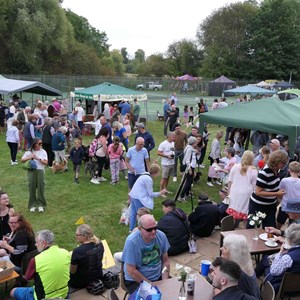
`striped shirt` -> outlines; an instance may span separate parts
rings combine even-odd
[[[279,189],[280,178],[276,175],[274,173],[268,166],[266,166],[260,171],[259,171],[256,183],[256,186],[261,188],[266,192],[277,192]],[[255,191],[254,191],[251,196],[251,200],[256,203],[258,204],[265,205],[270,205],[275,204],[277,200],[277,196],[261,197],[257,195],[256,196]]]

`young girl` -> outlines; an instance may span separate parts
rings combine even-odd
[[[190,106],[189,114],[189,118],[188,122],[192,124],[190,125],[193,125],[194,117],[193,106]]]
[[[126,130],[128,140],[129,142],[129,138],[132,133],[131,129],[130,120],[130,115],[128,112],[125,116],[123,126]]]
[[[113,143],[108,146],[108,155],[110,160],[111,180],[111,184],[115,185],[115,184],[119,183],[119,182],[120,160],[123,153],[123,150],[122,145],[120,142],[120,138],[116,136],[113,139]]]
[[[189,120],[189,116],[188,105],[186,105],[184,106],[183,115],[183,120],[184,124],[187,124]]]
[[[74,178],[74,182],[78,184],[79,182],[79,174],[82,161],[84,157],[84,151],[81,145],[81,141],[79,139],[75,139],[74,143],[74,147],[71,149],[70,154],[70,158],[73,163],[73,169],[75,174]]]

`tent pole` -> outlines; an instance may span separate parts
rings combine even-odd
[[[251,130],[248,130],[246,139],[245,150],[248,150],[249,146],[250,136]]]

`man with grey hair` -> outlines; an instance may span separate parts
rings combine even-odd
[[[124,262],[125,284],[129,290],[131,295],[139,285],[141,281],[153,282],[162,279],[169,279],[170,264],[167,252],[170,246],[166,235],[161,231],[157,229],[157,223],[153,215],[147,214],[142,216],[141,216],[138,222],[138,230],[135,231],[128,236],[125,242],[122,258]]]
[[[78,127],[79,127],[81,132],[83,131],[83,117],[85,114],[84,109],[82,107],[81,102],[78,101],[76,104],[75,112],[76,111],[77,111],[77,115]]]
[[[34,287],[18,288],[11,289],[10,296],[18,300],[29,300],[49,298],[60,298],[65,299],[68,293],[68,286],[70,266],[70,254],[67,250],[60,248],[56,245],[54,245],[54,234],[48,230],[42,230],[36,233],[36,244],[39,254],[30,260],[24,279],[27,281],[34,279]]]
[[[167,190],[167,188],[169,181],[170,176],[173,176],[174,171],[175,159],[174,161],[175,153],[175,146],[174,142],[175,138],[175,133],[170,131],[167,135],[167,139],[160,144],[158,148],[158,155],[162,157],[161,161],[162,169],[162,178],[160,184],[160,190],[166,189]],[[167,198],[165,194],[160,197]],[[168,190],[167,193],[172,194]]]

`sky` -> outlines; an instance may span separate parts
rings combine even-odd
[[[64,8],[69,9],[76,14],[86,18],[89,22],[91,26],[106,33],[111,50],[126,47],[129,55],[133,56],[136,50],[141,49],[145,51],[146,56],[157,53],[165,53],[169,45],[176,41],[179,41],[185,38],[195,40],[197,29],[202,22],[214,11],[230,3],[241,2],[241,0],[190,0],[186,1],[154,0],[95,0],[64,0],[62,6]]]

